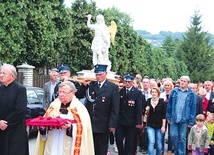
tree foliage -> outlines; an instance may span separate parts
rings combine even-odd
[[[182,41],[175,41],[169,33],[163,35],[168,35],[160,48],[153,48],[151,44],[147,41],[133,29],[132,24],[133,20],[125,13],[121,12],[115,7],[102,10],[96,7],[96,2],[89,3],[85,0],[77,0],[73,2],[71,8],[66,8],[63,3],[63,0],[36,1],[26,0],[22,0],[18,1],[4,1],[0,2],[0,63],[10,63],[16,65],[26,62],[31,65],[33,65],[37,68],[44,68],[48,69],[57,67],[61,64],[70,64],[72,74],[85,69],[91,70],[93,68],[91,44],[95,33],[87,27],[87,15],[92,14],[92,23],[96,23],[95,18],[98,14],[104,14],[106,26],[110,26],[112,20],[116,22],[117,26],[117,31],[115,39],[115,46],[111,45],[109,52],[109,56],[112,66],[111,70],[122,76],[127,73],[147,75],[153,78],[157,78],[170,77],[176,80],[182,75],[190,75],[194,82],[203,81],[209,79],[213,76],[213,64],[211,60],[213,56],[213,49],[210,43],[210,37],[206,32],[202,31],[201,24],[201,16],[196,13],[192,18],[191,24],[184,36]]]
[[[16,62],[18,57],[26,51],[25,47],[25,43],[23,30],[25,30],[27,24],[26,21],[26,15],[24,12],[20,11],[24,7],[23,3],[7,2],[3,2],[5,3],[1,3],[0,8],[0,52],[0,58],[1,62],[14,63]]]
[[[212,62],[214,51],[210,43],[210,41],[211,37],[206,32],[202,30],[201,20],[201,16],[198,11],[195,11],[195,12],[191,19],[191,23],[190,26],[185,34],[183,38],[183,42],[181,42],[177,55],[178,59],[184,62],[187,66],[188,71],[191,78],[193,82],[197,82],[201,81],[202,82],[208,79],[211,79],[213,76],[214,67]]]

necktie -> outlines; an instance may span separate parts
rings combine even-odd
[[[101,84],[101,83],[98,83],[98,87],[100,90]]]
[[[126,89],[126,94],[130,93],[129,92],[129,89]]]

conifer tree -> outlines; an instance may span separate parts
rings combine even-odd
[[[213,58],[214,50],[210,43],[211,38],[208,34],[207,32],[203,31],[202,27],[202,23],[201,19],[202,15],[199,14],[199,11],[195,11],[194,15],[191,18],[191,22],[190,26],[187,31],[183,37],[183,40],[180,45],[177,55],[177,57],[187,65],[187,70],[188,68],[190,79],[194,82],[203,82],[206,80],[211,80],[212,77],[213,79],[214,71]]]

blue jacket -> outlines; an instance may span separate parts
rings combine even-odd
[[[193,126],[194,124],[195,119],[196,115],[196,97],[194,93],[191,89],[187,88],[188,94],[185,101],[185,106],[182,115],[182,122],[186,122],[189,124],[187,125]],[[178,92],[180,88],[177,88],[173,89],[170,95],[168,105],[167,103],[167,108],[166,119],[172,121],[170,122],[175,122],[175,121],[177,118],[176,110],[177,98]]]

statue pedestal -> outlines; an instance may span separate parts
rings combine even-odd
[[[84,70],[77,72],[77,79],[81,80],[86,79],[94,80],[95,81],[96,79],[95,74],[93,70]],[[121,77],[114,72],[108,71],[107,72],[107,78],[108,80],[117,84],[119,84],[119,80],[116,78]]]

